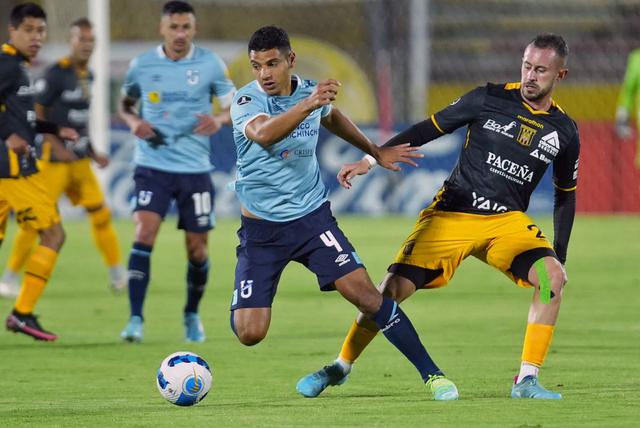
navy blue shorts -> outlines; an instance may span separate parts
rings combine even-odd
[[[364,267],[355,250],[338,226],[336,219],[332,215],[328,201],[320,207],[302,218],[287,222],[274,222],[241,217],[241,226],[237,233],[241,244],[236,248],[237,258],[233,299],[230,309],[271,307],[276,293],[279,280],[284,269],[290,261],[299,262],[315,273],[321,290],[325,291],[334,290],[334,281],[359,268]]]
[[[175,199],[179,217],[178,228],[191,232],[205,232],[212,229],[215,221],[213,213],[214,199],[214,189],[209,173],[197,173],[193,174],[168,172],[137,166],[134,173],[135,188],[134,201],[134,211],[149,211],[157,213],[164,219],[172,199]]]

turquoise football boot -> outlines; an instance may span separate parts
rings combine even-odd
[[[184,314],[185,340],[188,342],[200,342],[200,343],[205,341],[205,334],[204,329],[198,314],[193,312],[188,312]]]
[[[511,393],[511,398],[521,398],[544,399],[562,399],[562,395],[548,390],[539,384],[537,376],[530,375],[523,378],[520,383],[514,383]]]
[[[131,316],[130,320],[122,332],[120,333],[120,337],[124,340],[130,342],[141,342],[143,338],[143,319],[139,316]]]
[[[334,362],[334,363],[326,366],[319,370],[300,379],[296,386],[296,390],[305,397],[310,398],[316,397],[329,386],[341,385],[347,381],[348,374],[345,374],[339,364]]]

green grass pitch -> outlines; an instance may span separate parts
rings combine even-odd
[[[139,345],[121,343],[118,336],[128,317],[127,296],[113,294],[108,290],[106,272],[92,242],[87,222],[67,222],[68,237],[53,278],[37,310],[45,327],[61,335],[56,343],[43,343],[4,331],[0,333],[0,426],[31,426],[197,426],[220,427],[384,426],[501,427],[639,426],[640,409],[640,217],[581,217],[576,220],[567,267],[569,279],[554,341],[541,376],[542,384],[565,395],[557,403],[508,399],[512,380],[517,371],[531,292],[514,286],[505,276],[472,258],[465,262],[445,289],[419,292],[403,305],[434,358],[459,388],[461,399],[456,402],[431,402],[414,368],[380,335],[365,352],[345,385],[328,389],[318,399],[304,399],[294,391],[298,378],[334,359],[356,311],[336,293],[319,293],[313,275],[292,263],[283,276],[274,305],[271,329],[265,342],[250,348],[242,346],[231,333],[228,321],[234,268],[237,220],[221,220],[209,243],[214,267],[201,309],[208,339],[204,344],[184,344],[181,321],[185,271],[183,235],[175,230],[175,219],[166,222],[153,253],[151,282],[146,305],[145,342]],[[156,391],[155,374],[161,360],[169,353],[187,349],[202,355],[213,367],[214,385],[207,399],[193,408],[181,408],[165,402]],[[342,216],[339,221],[377,282],[415,220],[401,217],[362,218]],[[119,221],[117,225],[125,258],[133,235],[131,221]],[[0,300],[0,314],[9,313],[13,302]],[[0,254],[1,267],[8,256],[8,238]],[[550,219],[539,223],[551,235]]]

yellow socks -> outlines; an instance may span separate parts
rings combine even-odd
[[[20,228],[14,240],[7,266],[8,270],[14,273],[20,272],[28,259],[38,239],[38,232],[34,230],[27,230]]]
[[[365,320],[362,325],[359,325],[354,321],[346,337],[341,349],[339,359],[350,364],[352,364],[360,355],[377,334],[379,330],[373,321]]]
[[[32,312],[46,285],[55,265],[57,257],[57,252],[50,248],[39,245],[33,252],[26,264],[26,269],[21,289],[16,301],[15,310],[22,314],[28,314]]]
[[[554,329],[554,325],[538,324],[528,324],[527,327],[523,346],[521,367],[515,383],[520,383],[526,376],[537,376],[538,372],[544,361],[551,343]]]
[[[554,325],[538,324],[528,324],[525,336],[522,357],[522,361],[524,361],[540,367],[543,363],[551,343],[554,329]]]
[[[121,264],[121,258],[119,246],[115,230],[111,221],[111,215],[109,209],[103,206],[97,210],[88,212],[91,221],[93,234],[96,244],[103,256],[104,261],[109,268]]]

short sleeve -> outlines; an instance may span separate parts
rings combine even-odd
[[[226,108],[230,106],[236,91],[236,87],[230,78],[228,70],[225,64],[217,55],[213,54],[214,68],[214,74],[211,86],[211,93],[218,98],[221,107]]]
[[[553,179],[554,185],[558,190],[567,191],[571,191],[575,190],[577,185],[579,156],[580,147],[578,130],[576,128],[574,137],[565,150],[560,153],[555,159],[553,165]]]
[[[59,98],[61,91],[61,77],[53,67],[46,71],[45,75],[36,81],[36,87],[37,91],[36,102],[41,105],[48,107],[52,105],[57,98]]]
[[[450,105],[436,113],[431,117],[435,125],[441,133],[451,133],[456,129],[469,124],[480,112],[484,104],[487,92],[487,87],[478,87],[453,101]]]
[[[124,96],[135,99],[139,99],[141,96],[141,91],[139,83],[137,79],[137,72],[138,58],[134,58],[130,63],[129,68],[126,74],[124,82],[121,91]]]
[[[268,113],[267,107],[263,100],[255,96],[244,93],[240,94],[237,94],[232,103],[230,110],[231,118],[234,130],[240,131],[246,138],[245,128],[250,121],[259,116],[270,116]]]

